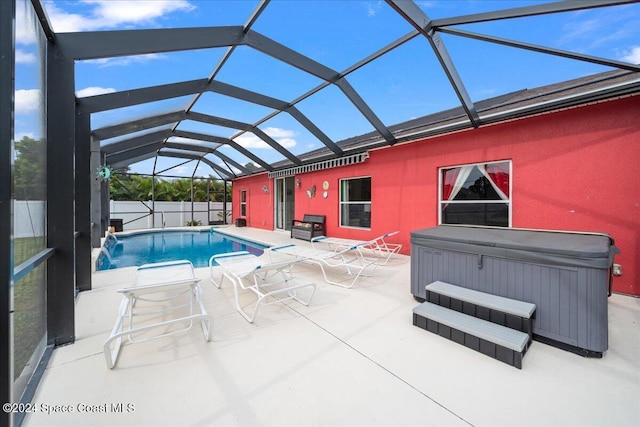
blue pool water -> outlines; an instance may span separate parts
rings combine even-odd
[[[108,238],[96,262],[96,271],[105,270],[123,267],[139,266],[148,263],[187,259],[191,261],[196,268],[208,266],[208,260],[213,254],[238,251],[248,251],[257,255],[261,255],[266,246],[222,234],[212,230],[192,231],[177,230],[173,231],[165,230],[161,231],[145,232],[122,236]]]

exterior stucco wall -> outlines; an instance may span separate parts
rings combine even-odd
[[[405,255],[410,251],[410,231],[438,224],[438,171],[440,167],[500,160],[512,160],[512,227],[525,228],[601,232],[611,235],[621,252],[614,262],[622,265],[623,275],[614,278],[614,291],[640,295],[640,172],[640,96],[634,96],[456,133],[372,151],[368,160],[361,164],[297,175],[303,185],[296,190],[295,209],[297,219],[306,213],[327,215],[327,231],[330,236],[367,239],[395,230],[401,231],[397,242],[402,243]],[[339,227],[339,179],[370,176],[372,180],[372,226],[371,231]],[[267,229],[273,229],[273,181],[263,174],[234,181],[234,219],[239,211],[239,190],[249,189],[249,207],[247,225]],[[314,198],[308,198],[305,191],[314,184],[317,190]],[[322,186],[325,181],[329,183],[328,197],[324,199]],[[271,190],[267,195],[261,190],[264,184]]]

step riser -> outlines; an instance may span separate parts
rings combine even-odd
[[[465,301],[460,300],[453,297],[447,296],[428,290],[426,292],[426,301],[475,317],[513,329],[523,332],[529,335],[529,340],[531,343],[533,332],[533,319],[520,317],[497,310],[491,309]]]
[[[528,346],[525,346],[522,352],[516,351],[464,332],[438,322],[423,316],[413,313],[413,325],[465,346],[493,358],[520,369],[522,368],[522,360]]]

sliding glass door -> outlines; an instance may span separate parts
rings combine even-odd
[[[275,199],[275,229],[283,231],[291,229],[291,222],[294,218],[295,197],[294,184],[294,177],[287,177],[283,178],[279,178],[275,180]]]

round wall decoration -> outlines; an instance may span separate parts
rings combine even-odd
[[[105,182],[109,181],[109,180],[111,176],[111,170],[106,164],[98,168],[97,174],[98,178]]]

